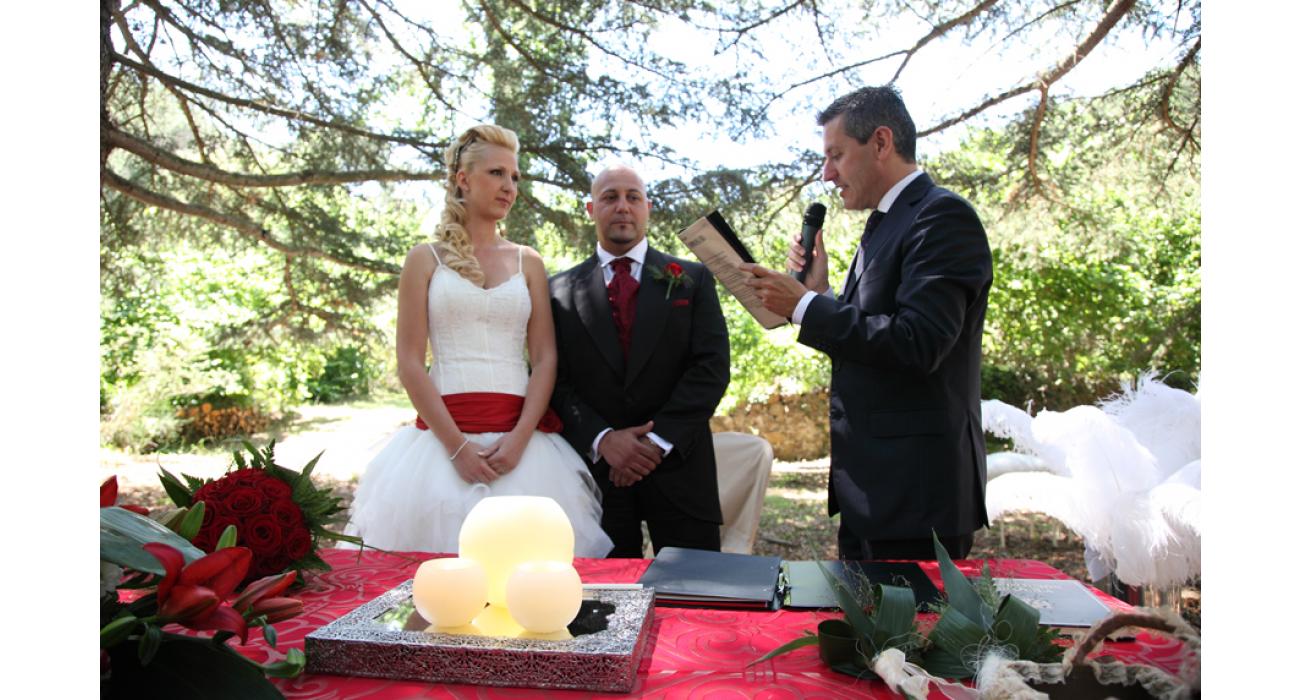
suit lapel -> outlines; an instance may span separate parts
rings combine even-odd
[[[575,305],[580,318],[600,353],[617,372],[624,372],[624,359],[613,321],[603,275],[597,257],[593,255],[575,271],[574,280]]]
[[[627,371],[625,377],[625,384],[629,384],[645,366],[656,346],[666,322],[669,300],[665,298],[667,289],[665,282],[656,280],[653,271],[662,269],[667,261],[661,252],[649,247],[641,273],[640,287],[637,296],[637,308],[630,346]]]
[[[847,300],[852,298],[874,256],[888,243],[900,236],[913,219],[911,211],[934,184],[927,174],[923,173],[904,188],[868,240],[862,250],[862,274],[855,276],[844,293],[843,299]]]

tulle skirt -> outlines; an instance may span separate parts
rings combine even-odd
[[[604,557],[614,546],[601,527],[600,492],[584,461],[559,434],[534,432],[515,469],[489,484],[464,482],[454,468],[442,443],[429,431],[405,425],[396,432],[387,446],[370,462],[356,492],[346,533],[361,536],[367,545],[394,551],[457,552],[460,526],[470,510],[484,497],[511,495],[547,496],[555,500],[567,514],[575,532],[575,557]],[[465,436],[478,445],[490,445],[504,434],[484,433]]]

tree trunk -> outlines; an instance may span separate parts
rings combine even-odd
[[[108,79],[112,66],[112,47],[110,29],[113,22],[113,15],[120,9],[120,0],[101,0],[100,32],[101,46],[100,77],[100,94],[101,134],[110,126],[106,100]],[[107,158],[112,149],[105,139],[101,138],[101,183]]]

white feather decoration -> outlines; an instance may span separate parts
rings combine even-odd
[[[1186,581],[1200,572],[1200,401],[1195,395],[1163,385],[1150,372],[1112,399],[1095,406],[1079,406],[1064,412],[1040,411],[1035,417],[996,400],[982,403],[984,429],[995,436],[1012,439],[1017,451],[1030,455],[1020,459],[990,454],[989,481],[986,488],[986,505],[991,520],[1014,510],[1031,510],[1051,515],[1084,539],[1089,572],[1095,581],[1112,572],[1128,584],[1162,587]]]

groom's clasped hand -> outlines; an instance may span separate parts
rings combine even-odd
[[[612,430],[601,439],[598,448],[600,456],[610,465],[610,477],[614,487],[623,487],[632,485],[650,474],[662,461],[664,453],[648,436],[653,429],[654,421],[649,421],[641,425],[617,430]]]

